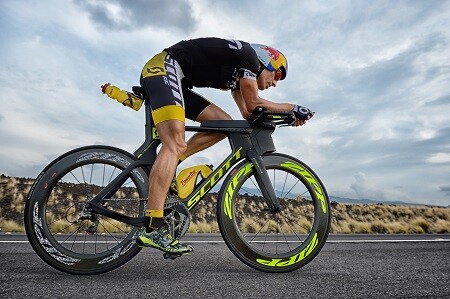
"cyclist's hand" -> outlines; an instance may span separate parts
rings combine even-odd
[[[302,106],[296,105],[294,105],[293,112],[296,118],[296,119],[293,124],[294,126],[303,125],[306,121],[310,119],[314,116],[315,112],[312,111],[308,108]]]
[[[299,126],[303,126],[306,122],[306,120],[301,120],[296,118],[295,120],[291,125],[296,127]]]

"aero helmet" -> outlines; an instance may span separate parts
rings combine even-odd
[[[259,44],[250,44],[255,51],[261,64],[270,71],[281,71],[282,74],[280,80],[282,80],[287,76],[288,66],[286,58],[281,52],[271,47]]]

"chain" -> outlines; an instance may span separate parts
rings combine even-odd
[[[147,201],[147,198],[112,198],[110,199],[103,199],[106,201]]]

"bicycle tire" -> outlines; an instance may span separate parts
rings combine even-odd
[[[254,269],[265,272],[288,272],[299,269],[312,261],[325,244],[331,225],[331,209],[327,193],[322,183],[316,174],[305,164],[299,160],[287,155],[274,153],[263,156],[263,163],[269,174],[281,207],[281,212],[272,215],[256,183],[253,164],[249,161],[242,162],[232,170],[225,180],[220,191],[217,206],[217,215],[220,232],[227,246],[238,259]]]
[[[138,228],[124,224],[101,215],[93,214],[89,217],[80,218],[85,202],[96,194],[130,164],[136,160],[134,156],[120,149],[106,146],[92,146],[76,149],[57,158],[44,169],[36,180],[29,193],[25,207],[24,220],[27,236],[32,247],[39,256],[49,265],[61,271],[72,274],[98,274],[110,271],[124,264],[136,255],[141,249],[135,242],[134,237]],[[136,217],[144,215],[147,195],[148,175],[144,169],[136,168],[131,172],[129,177],[126,181],[109,200],[104,203],[109,208],[131,217]]]

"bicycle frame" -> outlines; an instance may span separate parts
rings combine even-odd
[[[280,211],[279,203],[267,172],[263,165],[262,156],[266,153],[275,152],[275,147],[271,136],[277,124],[287,124],[292,114],[286,113],[285,118],[277,114],[272,113],[273,117],[269,123],[265,123],[263,117],[258,117],[251,122],[244,120],[212,120],[202,122],[200,126],[186,126],[186,131],[197,132],[223,133],[227,136],[232,150],[226,159],[183,201],[187,206],[188,210],[192,210],[199,202],[228,172],[237,163],[246,159],[252,162],[255,172],[256,181],[267,203],[271,213],[276,213]],[[130,172],[137,168],[143,168],[149,175],[157,155],[157,147],[161,142],[157,133],[151,114],[151,107],[146,99],[145,104],[146,121],[145,128],[145,141],[134,153],[137,160],[131,164],[97,194],[93,199],[86,203],[85,207],[87,211],[96,213],[135,226],[142,226],[144,222],[144,217],[131,217],[109,210],[100,204],[111,197],[129,177]],[[268,111],[265,116],[272,114]]]

